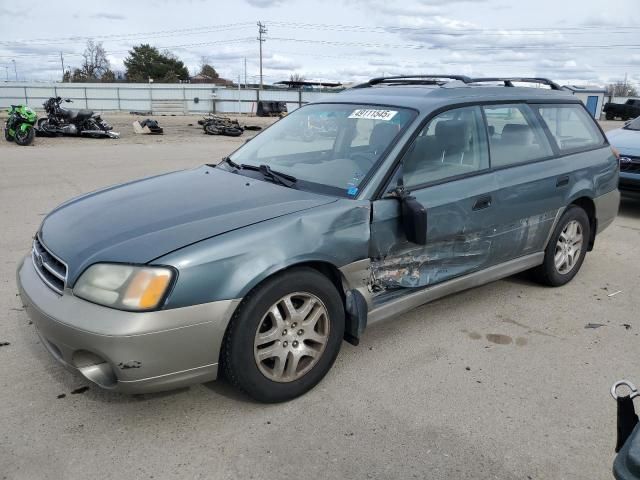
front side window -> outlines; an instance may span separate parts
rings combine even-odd
[[[594,123],[594,121],[581,105],[539,105],[538,111],[555,139],[559,149],[563,151],[599,146],[604,144],[604,139],[601,133]]]
[[[253,174],[249,168],[233,170],[241,174],[256,175],[255,168],[265,164],[272,170],[295,178],[295,188],[348,197],[356,197],[363,180],[382,158],[385,153],[416,115],[414,111],[404,108],[346,104],[315,104],[300,108],[280,120],[232,154],[230,158],[233,163],[253,167]],[[227,164],[221,164],[225,168],[232,168]]]
[[[483,170],[489,168],[489,162],[485,128],[482,118],[480,107],[475,106],[449,110],[438,115],[431,120],[418,135],[403,158],[403,177],[404,185],[409,188]]]
[[[492,167],[501,167],[518,164],[551,156],[553,151],[541,126],[528,106],[523,104],[483,106],[487,124],[490,146]]]

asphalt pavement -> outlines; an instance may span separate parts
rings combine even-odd
[[[299,478],[560,479],[609,479],[614,456],[616,411],[608,390],[613,382],[624,377],[640,384],[638,355],[640,272],[640,198],[624,198],[617,221],[599,237],[576,279],[565,287],[555,289],[538,286],[521,275],[454,295],[368,329],[358,348],[345,343],[332,371],[312,392],[287,404],[258,405],[222,381],[161,394],[131,396],[106,392],[59,366],[43,348],[16,294],[15,271],[44,215],[67,198],[104,186],[144,176],[214,162],[237,146],[239,141],[203,136],[188,142],[142,144],[94,141],[52,144],[48,148],[0,146],[0,348],[0,479],[156,478],[257,479]]]

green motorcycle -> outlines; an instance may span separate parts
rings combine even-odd
[[[19,145],[26,146],[31,144],[35,136],[35,126],[37,118],[36,112],[27,106],[21,105],[12,105],[8,111],[9,117],[5,125],[4,135],[7,141],[14,141]]]

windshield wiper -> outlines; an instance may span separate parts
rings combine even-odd
[[[274,182],[289,188],[293,188],[297,180],[296,177],[280,172],[272,170],[269,166],[265,164],[261,164],[257,169],[265,178],[269,178]],[[250,166],[254,168],[256,167]]]
[[[272,170],[269,165],[263,164],[258,166],[247,164],[238,164],[231,160],[230,157],[225,157],[221,160],[237,170],[247,170],[258,171],[266,178],[276,183],[289,188],[293,188],[297,179],[293,176],[280,172]]]

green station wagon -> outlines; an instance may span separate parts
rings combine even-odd
[[[529,269],[544,285],[561,286],[575,277],[598,235],[617,215],[619,163],[601,130],[579,100],[549,80],[428,76],[378,78],[297,110],[255,137],[221,162],[105,188],[68,201],[49,212],[34,237],[32,249],[16,272],[20,293],[44,345],[59,362],[107,390],[138,393],[162,390],[214,380],[222,372],[230,382],[261,402],[284,401],[305,393],[322,379],[335,361],[343,339],[356,346],[368,326],[441,297]]]

